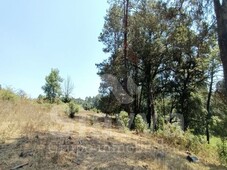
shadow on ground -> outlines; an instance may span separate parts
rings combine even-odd
[[[196,169],[196,165],[191,165],[191,163],[187,162],[185,158],[179,155],[174,155],[164,149],[156,148],[152,146],[145,148],[134,142],[125,143],[114,139],[115,138],[102,138],[102,139],[89,135],[82,137],[75,133],[69,136],[62,133],[55,132],[49,133],[43,133],[37,132],[32,136],[19,138],[0,145],[0,168],[2,170],[15,168],[19,165],[26,164],[20,168],[23,169],[75,169],[118,170],[134,170],[157,169]],[[211,165],[206,169],[226,169],[223,167],[219,167]]]

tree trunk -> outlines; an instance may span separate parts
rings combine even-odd
[[[150,105],[151,109],[151,112],[153,124],[153,131],[155,132],[157,129],[156,118],[155,109],[154,105],[155,107],[154,103],[154,99],[153,92],[152,90],[150,93],[150,98],[151,104],[150,102],[151,106]]]
[[[217,24],[218,40],[219,46],[221,59],[222,61],[224,74],[225,86],[226,92],[227,90],[227,0],[222,0],[222,5],[220,1],[221,0],[213,0],[214,4],[215,11],[217,22]]]
[[[126,70],[126,74],[127,72],[127,59],[128,55],[127,57],[128,53],[128,14],[129,4],[129,0],[124,0],[124,66]]]
[[[129,93],[128,88],[127,88],[128,72],[128,66],[127,62],[128,54],[128,44],[127,46],[128,42],[128,14],[129,4],[129,0],[124,0],[123,4],[124,6],[124,17],[123,21],[124,29],[124,50],[123,48],[124,52],[123,56],[124,58],[124,74],[123,87],[125,91],[126,91],[128,95]],[[129,117],[132,112],[131,104],[127,104],[124,106],[126,113],[127,111],[129,115]]]
[[[210,105],[212,93],[212,89],[214,76],[215,72],[214,67],[214,59],[212,62],[210,74],[210,80],[209,89],[207,103],[207,111],[206,126],[206,133],[208,145],[210,142],[210,136],[209,129],[209,125],[211,118],[212,114],[211,116],[210,107]]]
[[[147,89],[147,109],[148,107],[147,113],[147,117],[146,115],[147,121],[149,128],[151,127],[151,117],[152,119],[153,127],[153,131],[156,131],[157,130],[156,117],[154,103],[154,98],[153,94],[152,87],[150,84]]]
[[[188,97],[187,95],[184,91],[181,97],[180,112],[183,116],[184,122],[184,130],[185,132],[188,128],[190,123],[189,119],[188,110],[187,105],[188,107],[188,105],[187,101]]]
[[[150,95],[151,91],[150,93],[150,88],[148,85],[147,90],[146,92],[148,96],[147,97],[147,115],[146,116],[149,129],[151,126],[151,114],[152,110],[151,105],[151,99]]]

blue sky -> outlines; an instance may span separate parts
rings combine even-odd
[[[98,40],[99,33],[103,30],[104,18],[108,5],[106,0],[0,0],[0,83],[3,87],[10,86],[16,90],[21,89],[32,97],[36,97],[43,92],[41,88],[45,83],[45,76],[49,74],[52,68],[58,68],[60,72],[61,77],[65,78],[70,75],[75,87],[73,96],[84,98],[87,96],[93,96],[98,94],[98,90],[100,79],[97,75],[97,71],[95,63],[99,63],[108,56],[102,52],[103,45]]]

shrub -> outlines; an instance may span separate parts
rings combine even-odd
[[[119,115],[119,120],[121,124],[124,128],[127,128],[129,123],[129,119],[130,120],[127,112],[123,111],[121,111]]]
[[[96,113],[97,113],[97,109],[96,108],[92,108],[92,111]]]
[[[198,153],[200,150],[203,143],[202,138],[193,134],[190,130],[188,130],[185,132],[182,130],[180,126],[176,124],[171,124],[169,123],[164,125],[164,130],[162,130],[158,132],[158,136],[162,138],[163,139],[165,143],[167,143],[171,146],[180,148],[181,149],[186,149],[195,153]]]
[[[98,108],[93,108],[92,111],[96,113],[100,113],[100,110],[96,109]]]
[[[175,125],[168,123],[163,125],[163,130],[159,130],[157,133],[159,137],[161,137],[164,141],[165,142],[169,144],[170,145],[174,146],[174,147],[178,145],[176,144],[182,144],[179,142],[183,141],[181,140],[183,137],[183,132],[180,128]]]
[[[63,103],[60,98],[56,98],[55,101],[56,104],[59,105]]]
[[[147,125],[147,124],[143,119],[141,115],[137,114],[135,118],[135,128],[137,132],[144,132],[145,130],[145,128],[146,130],[148,126]]]
[[[69,109],[68,113],[70,118],[74,118],[75,117],[75,113],[78,113],[79,111],[79,107],[75,102],[71,101],[71,103],[70,101],[68,105]]]
[[[84,102],[86,103],[82,103],[84,104],[82,105],[84,109],[84,110],[88,110],[88,111],[92,109],[92,105],[88,103]]]
[[[218,144],[217,143],[218,153],[220,161],[222,164],[227,166],[227,144],[225,140],[223,139],[222,138],[222,142]]]
[[[14,101],[18,96],[12,91],[14,90],[8,89],[3,89],[1,90],[0,91],[0,99],[7,101]]]
[[[44,96],[40,94],[37,99],[37,103],[42,104],[44,103],[45,97]]]

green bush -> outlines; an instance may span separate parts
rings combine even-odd
[[[146,128],[147,130],[148,125],[147,124],[143,119],[141,115],[137,114],[135,118],[135,128],[137,132],[141,132],[141,133],[145,131]]]
[[[55,101],[56,104],[59,105],[63,103],[60,98],[56,98]]]
[[[79,111],[79,107],[75,102],[71,101],[72,102],[69,102],[68,106],[69,110],[68,113],[70,118],[74,118],[75,117],[75,113],[78,113]]]
[[[180,149],[184,149],[197,153],[199,152],[202,146],[203,142],[201,137],[199,136],[194,135],[190,130],[188,130],[185,132],[182,130],[180,126],[176,124],[171,124],[169,123],[164,125],[164,129],[160,131],[157,132],[158,136],[162,138],[166,144],[167,142],[168,144],[168,145],[179,148]]]
[[[127,112],[123,111],[121,111],[119,115],[119,120],[121,124],[124,128],[127,128],[129,123],[129,119],[130,120]]]
[[[0,99],[7,101],[13,101],[17,98],[19,97],[12,91],[14,90],[8,89],[3,89],[1,90],[0,91]]]
[[[96,109],[98,108],[93,108],[92,111],[96,113],[100,113],[100,110]]]
[[[92,109],[92,105],[89,103],[85,103],[87,102],[83,103],[82,108],[83,106],[84,110],[88,110],[88,111]]]
[[[177,126],[169,123],[165,124],[164,123],[163,130],[159,130],[157,133],[159,137],[160,137],[165,141],[163,142],[167,143],[172,146],[176,147],[176,146],[181,144],[182,142],[183,134],[184,132],[180,129],[181,128]]]
[[[40,94],[37,99],[37,103],[42,104],[44,103],[45,97],[44,96]]]
[[[226,166],[227,166],[227,144],[225,140],[223,139],[222,138],[222,142],[218,144],[217,145],[219,158],[221,163]]]

